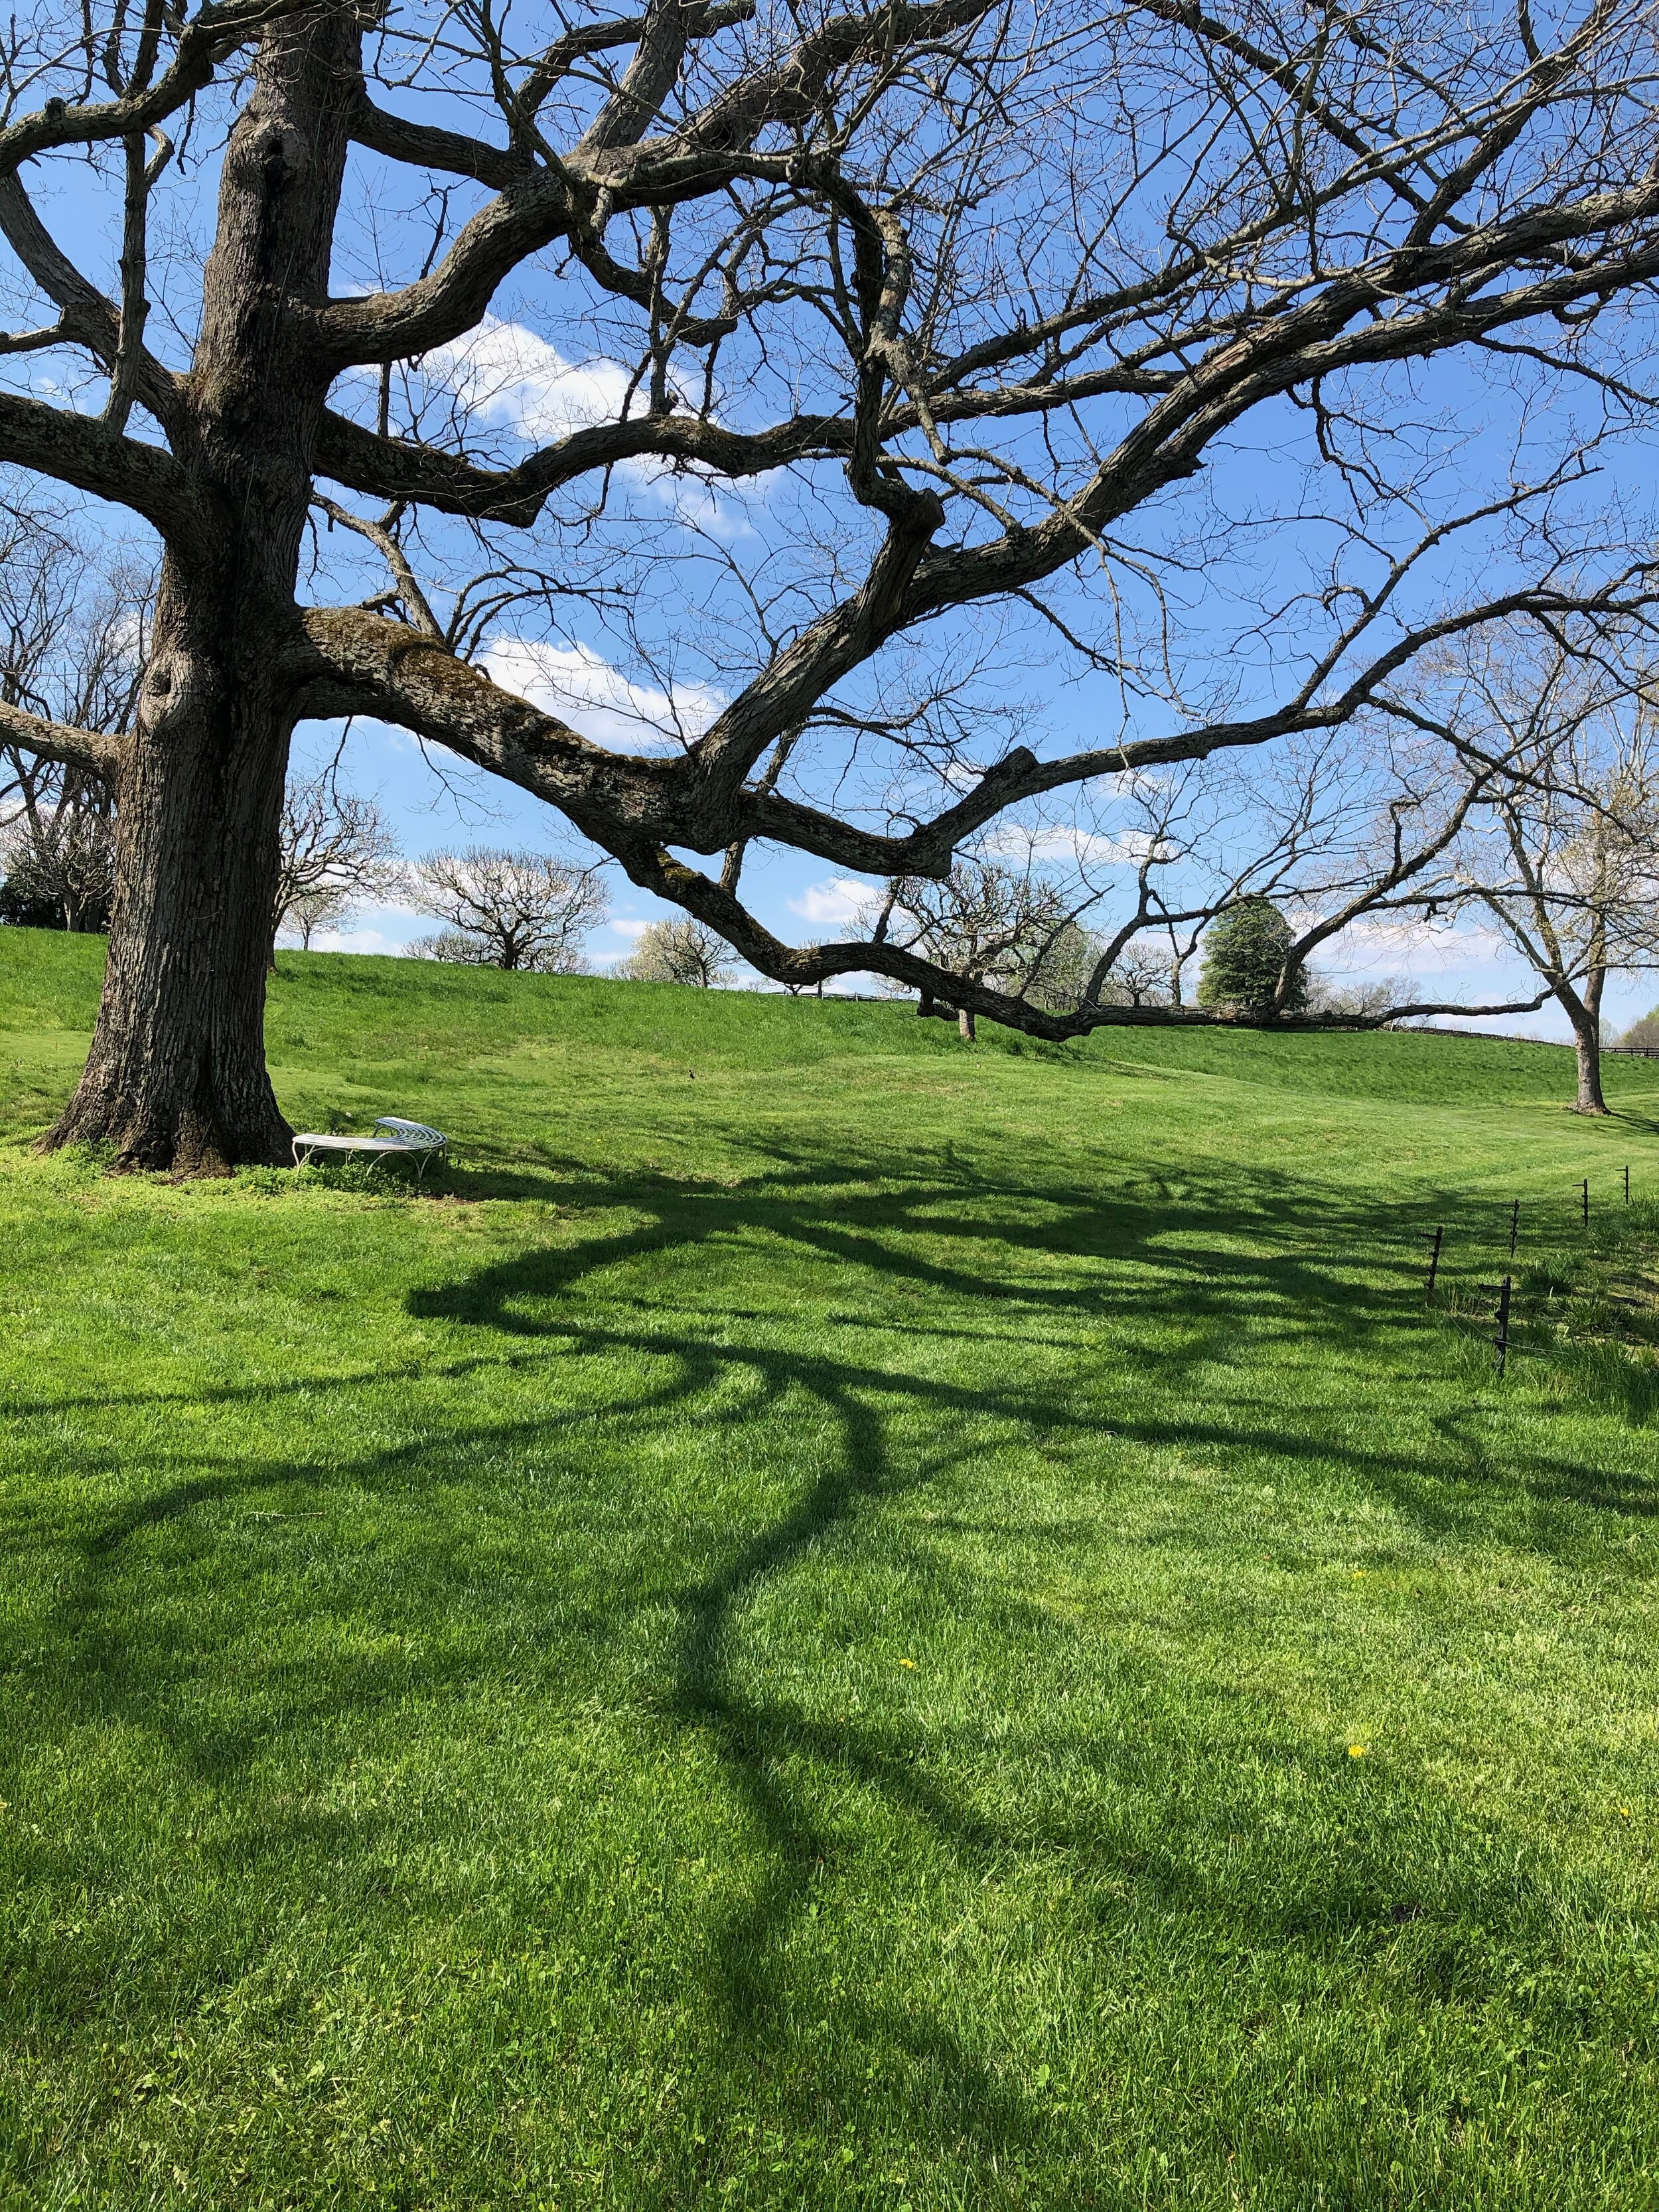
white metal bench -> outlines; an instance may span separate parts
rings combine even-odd
[[[447,1152],[447,1136],[434,1127],[398,1116],[378,1117],[374,1127],[390,1134],[374,1136],[314,1133],[297,1133],[293,1141],[295,1166],[308,1164],[316,1153],[327,1152],[367,1155],[371,1168],[376,1160],[392,1156],[410,1157],[417,1160],[417,1180],[423,1179],[426,1167],[435,1155]]]

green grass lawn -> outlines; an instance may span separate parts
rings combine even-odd
[[[1556,1343],[1549,1287],[1583,1260],[1573,1208],[1588,1175],[1601,1258],[1640,1282],[1645,1248],[1625,1237],[1621,1170],[1631,1165],[1638,1228],[1659,1222],[1659,1063],[1611,1062],[1612,1121],[1577,1119],[1565,1051],[1417,1036],[1103,1036],[1062,1049],[985,1033],[976,1050],[902,1011],[284,954],[269,1024],[278,1094],[296,1126],[402,1111],[448,1128],[459,1160],[419,1194],[342,1174],[178,1185],[29,1152],[85,1051],[100,946],[5,929],[0,964],[0,2207],[524,2208],[1639,2207],[1659,2205],[1659,1430],[1649,1355],[1610,1341]],[[1448,1302],[1474,1310],[1520,1195],[1532,1335],[1500,1385],[1479,1324],[1423,1304],[1426,1231],[1446,1224]]]

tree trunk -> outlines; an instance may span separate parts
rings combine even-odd
[[[263,1035],[265,979],[289,732],[258,692],[227,701],[209,669],[163,649],[153,658],[118,817],[115,894],[102,1005],[82,1082],[46,1142],[112,1144],[121,1167],[215,1173],[241,1163],[292,1163],[291,1138],[265,1072]]]
[[[1591,969],[1582,994],[1582,1012],[1573,1019],[1577,1052],[1577,1090],[1575,1111],[1600,1115],[1608,1113],[1602,1094],[1600,1064],[1600,1013],[1606,977],[1605,969]]]
[[[290,1136],[264,1070],[263,1027],[265,976],[273,944],[280,817],[293,714],[277,672],[296,621],[294,592],[329,371],[312,354],[293,301],[323,301],[354,102],[360,95],[360,20],[352,10],[321,10],[268,29],[254,66],[255,88],[233,127],[222,174],[216,233],[204,276],[202,318],[184,410],[168,434],[174,460],[191,478],[203,525],[188,553],[169,542],[132,744],[118,797],[116,888],[102,1002],[88,1062],[74,1097],[45,1144],[111,1143],[122,1166],[214,1173],[243,1162],[292,1164]]]

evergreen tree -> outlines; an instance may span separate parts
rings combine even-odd
[[[1291,943],[1291,932],[1284,916],[1267,897],[1254,895],[1221,914],[1210,926],[1205,937],[1205,953],[1197,992],[1198,1004],[1204,1008],[1224,1006],[1261,1006],[1271,1001]],[[1306,982],[1299,972],[1293,980],[1283,1011],[1301,1012],[1306,1004]]]

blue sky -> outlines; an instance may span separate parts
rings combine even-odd
[[[958,681],[969,750],[986,762],[1014,737],[1042,753],[1167,732],[1218,709],[1249,713],[1285,694],[1328,633],[1324,596],[1368,580],[1413,532],[1521,481],[1535,482],[1589,428],[1583,394],[1511,365],[1448,358],[1424,368],[1378,372],[1367,387],[1409,494],[1366,507],[1321,464],[1306,413],[1282,404],[1247,420],[1196,477],[1127,528],[1110,557],[1054,585],[1055,611],[1136,671],[1124,682],[1083,666],[1027,608],[975,609],[890,652],[846,691],[850,705],[870,710]],[[658,747],[702,726],[763,659],[749,610],[761,604],[782,633],[822,601],[832,571],[858,567],[860,517],[848,515],[837,471],[809,471],[739,489],[640,469],[620,473],[598,527],[573,495],[529,533],[497,533],[496,550],[542,566],[553,580],[485,624],[479,656],[493,674],[605,743]],[[507,461],[571,427],[614,415],[628,386],[628,316],[550,260],[521,270],[478,332],[398,384],[397,418],[459,406],[477,448]],[[538,801],[383,726],[360,725],[346,741],[345,781],[384,805],[409,854],[459,842],[576,850],[569,828]],[[170,174],[151,252],[158,295],[149,336],[164,357],[185,364],[216,178],[217,111],[210,97]],[[1491,935],[1370,926],[1326,953],[1330,975],[1411,977],[1426,997],[1524,996],[1525,972]],[[423,179],[355,154],[333,282],[341,293],[408,279],[429,250],[434,200]],[[97,281],[111,284],[119,242],[118,178],[65,158],[29,165],[28,185],[58,239]],[[761,921],[795,941],[837,934],[866,890],[807,856],[756,851],[744,887]],[[1550,504],[1556,528],[1592,547],[1599,514],[1622,502],[1621,528],[1645,532],[1655,476],[1651,436],[1640,423],[1619,428],[1601,477]],[[1522,534],[1486,527],[1455,538],[1422,571],[1401,612],[1499,586],[1530,555]],[[827,372],[793,331],[776,361],[729,359],[718,404],[722,420],[752,425]],[[895,768],[877,749],[824,741],[810,767],[813,789],[879,821]],[[320,528],[307,593],[322,601],[366,597],[386,580],[362,541]],[[73,356],[48,353],[0,360],[0,379],[65,404],[99,406],[102,386]],[[589,946],[596,966],[616,960],[659,907],[612,870],[612,917]],[[417,564],[440,599],[482,559],[461,532],[441,522],[426,532]],[[368,908],[333,942],[391,952],[433,926],[414,914]],[[1276,762],[1235,782],[1224,836],[1244,844],[1259,831]],[[1608,994],[1609,1022],[1620,1025],[1659,996],[1659,978],[1620,977]],[[40,311],[19,271],[0,267],[0,305],[17,327]],[[1079,432],[1103,443],[1122,430],[1130,403],[1111,400]],[[375,400],[371,377],[343,378],[334,404],[365,417]],[[333,752],[338,730],[306,726],[295,742],[301,766]],[[1111,833],[1109,799],[1085,794],[1079,824],[1098,839]],[[1503,1025],[1561,1034],[1547,1008]],[[1030,186],[1029,220],[1049,221],[1040,177]],[[462,185],[449,212],[453,228],[481,195]],[[111,540],[132,541],[138,526],[110,518]]]

